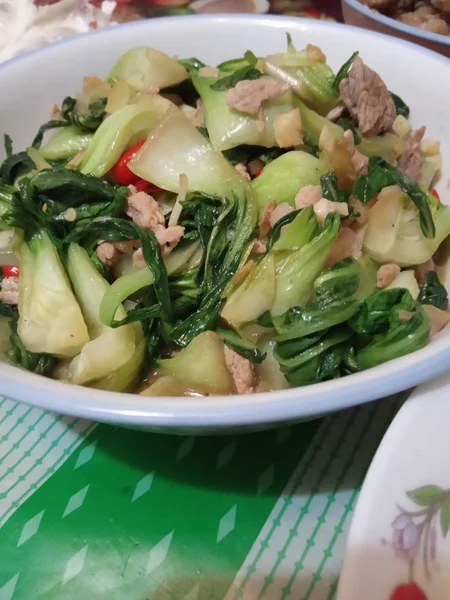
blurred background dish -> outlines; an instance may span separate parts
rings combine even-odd
[[[422,27],[426,27],[444,32],[446,22],[442,19],[438,20],[443,22],[440,26],[437,22],[438,18],[434,19],[435,23],[431,23],[432,19],[426,17],[427,7],[422,6],[421,11],[413,17],[414,10],[408,11],[409,17],[402,16],[403,21],[396,20],[356,0],[341,0],[344,21],[348,24],[395,36],[426,47],[434,51],[450,57],[450,36],[436,33],[407,23],[422,23]],[[414,2],[400,2],[395,3],[400,4],[413,6]],[[388,3],[381,0],[378,3],[380,7]],[[450,10],[450,3],[447,2],[448,10]]]
[[[417,389],[400,410],[385,436],[370,467],[363,486],[350,530],[339,588],[337,600],[446,600],[450,597],[450,495],[448,469],[450,445],[446,424],[450,415],[448,400],[450,377],[448,373]]]

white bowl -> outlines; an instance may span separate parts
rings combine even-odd
[[[424,46],[434,51],[450,57],[450,36],[446,36],[434,33],[411,26],[384,15],[378,11],[370,8],[358,0],[341,0],[342,11],[345,23],[365,28],[395,36]]]
[[[249,48],[261,56],[285,47],[285,32],[290,31],[296,44],[301,47],[311,43],[321,46],[329,58],[332,67],[337,68],[357,49],[369,65],[381,73],[390,89],[404,98],[412,107],[412,120],[415,127],[427,123],[429,135],[441,141],[444,160],[450,156],[450,121],[447,117],[447,105],[450,94],[450,62],[442,57],[415,45],[356,28],[320,21],[268,16],[209,16],[160,19],[117,27],[78,37],[11,61],[0,67],[0,130],[11,135],[17,149],[26,147],[40,124],[47,120],[51,104],[78,90],[83,76],[92,74],[105,76],[113,63],[128,48],[138,45],[149,45],[179,56],[196,56],[212,64],[241,55]],[[242,396],[199,398],[162,398],[104,392],[61,383],[0,363],[0,393],[10,398],[54,411],[91,419],[158,431],[200,434],[262,429],[287,421],[299,421],[372,400],[408,388],[445,371],[450,365],[450,328],[447,328],[424,349],[369,370],[338,380],[285,391]],[[445,185],[441,184],[441,197],[447,202],[446,195]],[[447,181],[450,175],[449,169],[443,173],[442,181]]]

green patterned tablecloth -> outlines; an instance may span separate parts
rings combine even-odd
[[[8,400],[0,402],[0,600],[111,600],[240,600],[274,599],[330,600],[334,598],[349,523],[363,478],[382,436],[400,404],[401,398],[391,398],[293,427],[246,436],[203,438],[166,436],[137,432],[46,413]]]

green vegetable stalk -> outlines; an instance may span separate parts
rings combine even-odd
[[[29,352],[50,354],[63,358],[70,358],[78,354],[89,340],[88,331],[82,313],[73,293],[56,249],[47,233],[41,231],[33,236],[28,244],[23,241],[18,252],[20,269],[19,318],[17,332],[25,347]]]

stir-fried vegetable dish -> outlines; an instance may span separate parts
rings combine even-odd
[[[39,374],[92,388],[165,396],[240,394],[302,386],[355,373],[419,350],[449,321],[447,293],[440,279],[447,258],[450,212],[433,189],[441,166],[439,142],[425,138],[425,127],[413,130],[408,120],[409,108],[355,52],[335,74],[320,48],[311,45],[297,51],[289,34],[287,51],[259,58],[249,50],[244,56],[212,67],[195,58],[178,59],[146,47],[132,48],[119,59],[105,80],[86,76],[81,92],[52,107],[50,120],[42,125],[27,149],[17,153],[9,136],[5,135],[5,159],[0,167],[0,341],[5,359]]]

